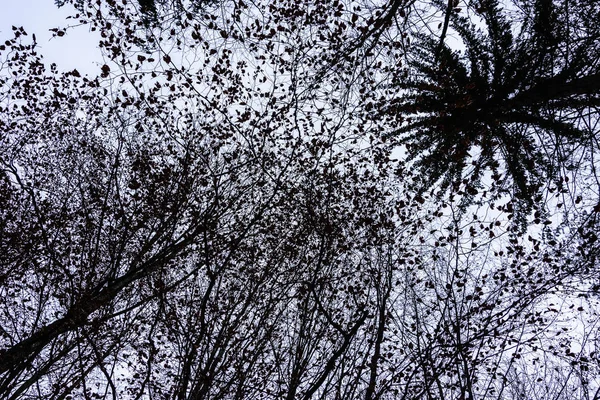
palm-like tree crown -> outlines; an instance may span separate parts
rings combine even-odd
[[[600,46],[600,30],[588,19],[598,14],[597,6],[588,1],[578,2],[582,14],[564,12],[561,5],[548,0],[537,0],[525,7],[525,17],[520,23],[518,33],[513,33],[515,26],[509,23],[497,0],[485,0],[476,9],[485,25],[484,30],[477,29],[468,19],[453,13],[449,21],[466,48],[463,52],[456,51],[438,38],[420,35],[412,64],[413,76],[399,82],[400,96],[390,104],[390,111],[400,114],[404,125],[395,132],[422,170],[428,187],[441,179],[446,186],[469,177],[472,184],[468,189],[474,193],[484,171],[491,170],[496,180],[501,180],[501,169],[512,184],[514,197],[531,205],[543,184],[558,177],[560,162],[567,160],[563,151],[570,146],[589,142],[591,132],[581,128],[576,115],[584,110],[600,106],[600,67],[596,61]]]

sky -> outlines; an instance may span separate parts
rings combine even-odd
[[[77,20],[65,18],[75,10],[67,4],[60,9],[54,4],[54,0],[0,0],[0,43],[12,37],[12,26],[22,26],[29,35],[36,34],[39,52],[43,55],[47,63],[57,63],[59,70],[68,71],[76,68],[83,74],[96,74],[102,58],[97,46],[98,36],[90,31],[87,25],[73,27],[65,36],[52,38],[51,28],[71,26],[77,25]]]

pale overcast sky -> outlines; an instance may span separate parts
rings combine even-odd
[[[76,25],[77,21],[72,19],[68,20],[64,19],[74,10],[68,6],[57,8],[53,0],[0,0],[0,43],[12,37],[12,26],[23,26],[29,35],[35,33],[39,51],[44,57],[47,63],[55,62],[61,70],[71,70],[76,68],[82,73],[97,73],[98,65],[102,59],[99,51],[96,46],[97,36],[90,32],[88,26],[81,26],[71,29],[64,37],[51,39],[52,34],[48,30],[55,27],[64,27],[70,25]]]

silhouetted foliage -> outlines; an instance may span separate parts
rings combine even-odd
[[[596,2],[555,2],[548,0],[517,3],[521,9],[510,10],[494,0],[486,0],[475,4],[473,17],[465,17],[462,13],[451,11],[449,21],[465,49],[459,50],[431,35],[418,35],[415,47],[411,52],[411,73],[396,84],[401,95],[389,104],[389,112],[398,113],[403,126],[392,133],[399,136],[417,162],[428,187],[442,178],[446,187],[467,177],[471,180],[470,191],[476,191],[486,170],[493,171],[492,177],[501,189],[508,178],[514,184],[513,195],[528,204],[527,211],[537,204],[541,190],[549,182],[556,182],[561,178],[563,168],[572,168],[571,149],[578,146],[588,146],[595,133],[582,125],[578,115],[594,112],[600,104],[600,72],[596,59],[600,49],[600,32],[594,21],[600,13]],[[509,13],[520,15],[522,20],[510,20]],[[473,18],[483,23],[483,29],[474,24]]]
[[[74,19],[98,33],[103,56],[94,75],[47,64],[25,29],[18,26],[0,47],[0,399],[554,399],[595,399],[600,394],[598,224],[600,183],[597,178],[597,5],[592,1],[485,3],[436,2],[240,1],[223,2],[109,0],[56,2],[75,4]],[[54,40],[74,34],[73,27],[57,28]]]

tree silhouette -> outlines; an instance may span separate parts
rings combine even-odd
[[[464,12],[457,3],[296,1],[211,3],[156,1],[154,21],[137,1],[76,1],[76,19],[98,33],[103,58],[93,76],[47,64],[25,30],[17,27],[0,48],[0,398],[13,399],[593,399],[600,393],[598,353],[598,183],[595,170],[597,126],[597,30],[593,2],[520,2],[504,8],[492,1],[468,5]],[[55,28],[56,40],[74,33],[68,28]],[[457,34],[466,50],[459,53],[452,41]]]
[[[430,185],[443,178],[446,185],[459,181],[469,173],[474,191],[487,169],[493,172],[492,178],[501,186],[501,176],[508,176],[514,184],[513,195],[527,203],[530,210],[545,183],[561,179],[561,169],[571,167],[570,149],[577,146],[589,146],[594,134],[584,127],[577,116],[595,111],[599,103],[600,76],[595,59],[598,49],[598,33],[588,17],[599,12],[591,2],[563,3],[543,0],[523,3],[522,21],[510,20],[498,1],[483,1],[473,8],[484,26],[483,30],[474,25],[472,19],[450,9],[448,16],[452,27],[465,47],[464,51],[453,50],[443,38],[422,34],[411,56],[412,74],[397,84],[400,94],[384,112],[397,112],[404,125],[391,134],[399,136],[422,170],[426,184]]]

